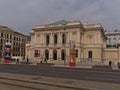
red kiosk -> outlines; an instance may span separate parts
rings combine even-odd
[[[71,59],[69,65],[69,66],[73,67],[71,66],[76,66],[76,61],[75,63],[76,59],[75,51],[76,53],[75,49],[71,49],[71,53],[70,57]]]
[[[70,49],[70,61],[69,66],[72,67],[76,66],[76,55],[75,46],[75,42],[74,41],[70,41],[70,46],[71,44]]]

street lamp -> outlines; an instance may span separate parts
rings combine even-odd
[[[66,31],[64,27],[64,39],[63,37],[64,41],[64,67],[66,64]]]

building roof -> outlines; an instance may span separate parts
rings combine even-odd
[[[6,26],[0,25],[0,28],[9,28]]]
[[[115,35],[119,34],[120,36],[120,31],[115,31],[117,30],[113,31],[109,31],[104,33],[107,35]]]
[[[59,24],[64,25],[70,22],[65,20],[61,20],[54,23],[50,23],[53,24]]]
[[[59,27],[63,27],[64,25],[69,26],[80,25],[82,23],[79,21],[71,21],[62,20],[52,23],[44,25],[38,25],[33,28],[33,30],[39,29],[52,28]],[[33,32],[32,31],[32,33],[33,33]]]

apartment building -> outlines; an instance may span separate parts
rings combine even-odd
[[[107,47],[110,48],[117,48],[118,46],[118,42],[120,38],[120,31],[116,30],[112,31],[107,31],[105,32],[107,39]]]
[[[26,36],[25,35],[15,31],[10,28],[9,27],[0,25],[0,57],[3,61],[5,54],[5,43],[7,42],[11,43],[11,57],[15,56],[19,56],[25,58],[25,50]]]

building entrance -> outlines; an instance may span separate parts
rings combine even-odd
[[[61,59],[64,60],[65,60],[66,56],[66,54],[65,50],[62,50],[61,55]]]
[[[47,49],[45,52],[45,57],[48,61],[49,57],[49,51]]]
[[[92,53],[93,55],[92,51],[89,51],[88,54],[88,60],[92,60],[92,56],[93,58]]]
[[[57,60],[57,50],[54,50],[53,53],[53,60]]]

